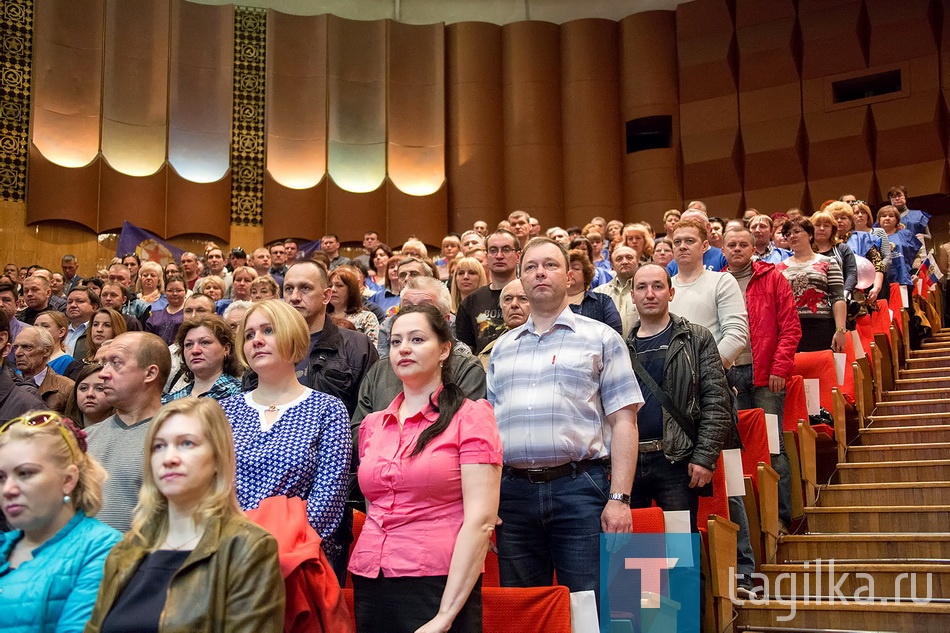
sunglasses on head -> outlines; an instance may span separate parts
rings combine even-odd
[[[0,436],[14,425],[19,424],[29,427],[42,427],[52,424],[58,428],[72,455],[74,460],[78,459],[77,450],[83,453],[87,452],[86,433],[75,424],[71,419],[49,411],[28,414],[11,419],[0,426]]]

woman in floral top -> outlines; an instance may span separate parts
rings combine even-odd
[[[844,298],[844,281],[840,267],[833,259],[817,254],[814,250],[814,227],[808,218],[795,218],[785,222],[783,231],[793,252],[792,256],[776,265],[776,269],[783,273],[791,284],[802,327],[802,337],[797,351],[818,351],[830,348],[836,352],[844,352],[846,327],[846,304]]]

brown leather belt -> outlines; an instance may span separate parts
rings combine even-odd
[[[504,467],[503,472],[514,477],[525,479],[534,484],[546,483],[566,476],[584,472],[598,466],[608,466],[609,462],[605,460],[583,460],[576,462],[570,462],[566,464],[551,467],[523,469],[508,466]]]
[[[638,454],[657,452],[663,451],[663,443],[662,439],[654,439],[652,440],[647,440],[639,442],[638,449]]]

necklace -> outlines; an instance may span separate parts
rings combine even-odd
[[[269,405],[265,410],[265,412],[279,412],[281,407],[277,405]]]
[[[201,534],[195,534],[187,540],[183,542],[176,546],[171,546],[166,539],[166,545],[169,546],[162,549],[175,551],[179,551],[183,550],[186,546],[196,541],[200,538]]]

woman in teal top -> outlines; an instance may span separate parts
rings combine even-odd
[[[106,473],[97,461],[86,453],[85,434],[68,419],[47,411],[12,419],[0,428],[0,508],[12,531],[0,535],[0,631],[16,633],[66,633],[82,631],[91,614],[102,577],[105,560],[112,546],[121,539],[120,533],[92,518],[101,505],[101,486]]]

